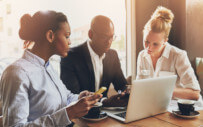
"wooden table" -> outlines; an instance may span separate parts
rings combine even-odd
[[[174,116],[172,113],[168,112],[151,117],[150,117],[132,122],[127,124],[125,124],[109,117],[108,118],[98,122],[91,122],[81,119],[75,119],[74,122],[80,127],[117,127],[203,127],[203,110],[202,110],[198,112],[200,112],[200,116],[197,117],[192,119],[185,119],[178,117]]]

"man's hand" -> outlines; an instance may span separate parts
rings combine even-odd
[[[70,120],[81,117],[87,114],[89,110],[93,107],[94,104],[99,101],[100,98],[102,98],[102,94],[93,94],[95,95],[91,95],[89,96],[83,97],[75,104],[71,105],[71,106],[66,108],[66,110]]]
[[[102,102],[104,107],[123,107],[127,106],[129,97],[129,94],[123,92],[123,93],[115,95],[112,96],[107,99],[106,99]]]
[[[84,97],[89,96],[95,94],[92,92],[90,92],[86,90],[81,92],[80,93],[78,99],[80,99]]]

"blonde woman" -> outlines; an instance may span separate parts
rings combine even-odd
[[[164,7],[160,6],[159,6],[152,15],[150,20],[148,21],[144,27],[143,34],[144,34],[143,39],[144,50],[139,53],[137,63],[137,79],[139,79],[151,77],[157,77],[167,75],[176,74],[178,77],[176,84],[176,88],[174,90],[173,94],[173,98],[177,98],[188,99],[196,100],[201,99],[200,94],[200,87],[190,63],[186,51],[180,49],[168,43],[168,37],[171,29],[171,25],[174,17],[174,14],[168,9]]]

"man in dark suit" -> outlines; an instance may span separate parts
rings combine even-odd
[[[102,94],[107,97],[107,92],[109,87],[112,82],[115,90],[118,91],[118,90],[123,91],[125,90],[125,86],[127,82],[125,78],[121,69],[120,62],[116,51],[110,48],[113,40],[115,39],[113,22],[107,17],[100,15],[95,17],[94,17],[91,23],[91,27],[88,33],[90,39],[84,43],[76,47],[71,48],[66,58],[62,58],[61,63],[61,78],[66,87],[74,93],[78,93],[81,91],[86,90],[94,92],[103,86],[107,87],[107,91]],[[128,101],[122,97],[126,96],[122,93],[103,100],[103,105],[108,106],[126,106]]]

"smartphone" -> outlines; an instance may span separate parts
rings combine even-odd
[[[106,87],[102,87],[97,91],[96,90],[95,94],[101,94],[108,89]]]

